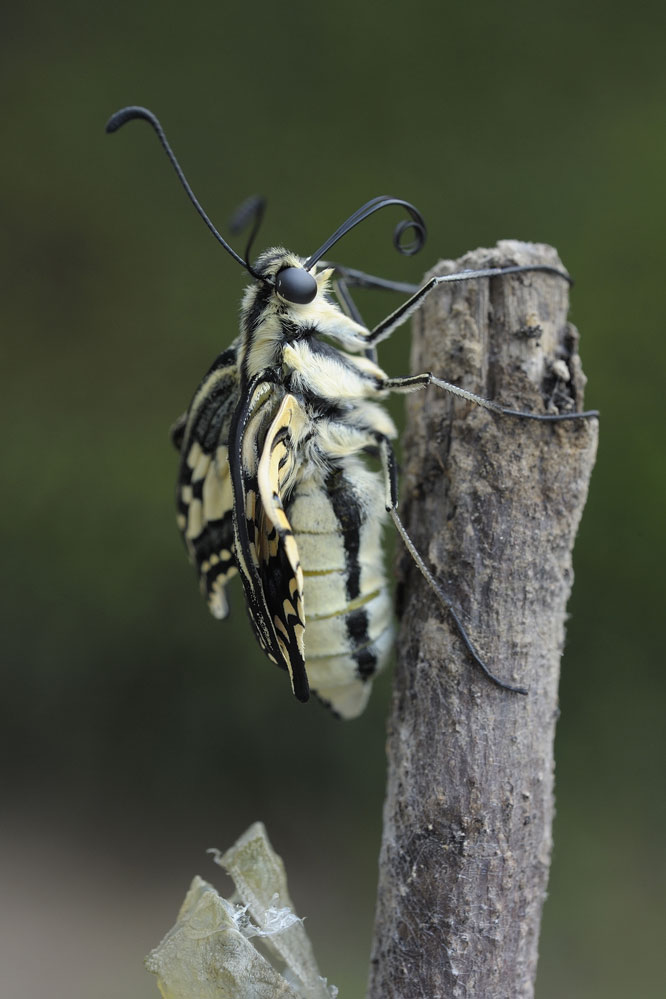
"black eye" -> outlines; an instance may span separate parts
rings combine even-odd
[[[317,294],[318,287],[316,281],[312,275],[302,268],[298,267],[287,267],[278,272],[275,283],[276,292],[285,300],[297,304],[307,304],[313,301]]]

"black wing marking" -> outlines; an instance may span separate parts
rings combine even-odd
[[[182,445],[187,425],[188,412],[185,412],[173,423],[169,431],[169,434],[172,444],[179,453],[182,449]]]
[[[172,441],[180,448],[181,456],[177,487],[177,519],[191,560],[199,571],[201,589],[214,616],[225,619],[229,612],[225,589],[229,579],[235,572],[232,506],[233,498],[227,448],[231,422],[240,394],[236,342],[229,349],[220,354],[200,384],[186,416],[178,419],[171,429]]]
[[[283,508],[280,494],[295,465],[292,441],[293,426],[301,420],[301,412],[292,396],[283,397],[281,403],[276,389],[277,375],[264,371],[251,381],[237,408],[230,436],[230,464],[234,493],[234,536],[236,560],[245,592],[247,608],[255,635],[263,651],[273,662],[289,671],[294,695],[303,702],[309,698],[309,688],[305,668],[303,648],[304,616],[302,591],[303,581],[296,544]]]

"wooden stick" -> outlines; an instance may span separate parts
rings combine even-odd
[[[597,420],[583,419],[551,424],[495,415],[432,386],[409,397],[400,514],[416,545],[454,605],[474,645],[493,672],[507,682],[529,688],[528,697],[495,687],[472,661],[448,613],[401,547],[398,568],[403,607],[388,743],[388,777],[369,999],[526,999],[533,995],[540,921],[549,871],[553,809],[553,746],[566,605],[572,583],[572,550],[596,453]],[[578,333],[567,321],[569,284],[560,277],[537,272],[439,287],[415,318],[411,370],[427,371],[510,408],[539,412],[582,410],[585,380],[577,353]],[[455,262],[442,262],[430,274],[515,264],[563,265],[548,246],[505,241],[492,251],[478,249]]]

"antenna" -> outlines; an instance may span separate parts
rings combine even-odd
[[[114,113],[106,124],[106,133],[114,133],[127,122],[134,119],[142,119],[146,121],[152,126],[176,173],[189,198],[202,219],[217,240],[236,261],[256,278],[262,277],[255,273],[248,263],[229,245],[216,228],[202,207],[191,188],[169,144],[164,131],[157,117],[149,110],[140,106],[128,106]]]

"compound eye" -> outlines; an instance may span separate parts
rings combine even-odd
[[[275,287],[279,296],[287,301],[296,304],[308,304],[313,301],[317,294],[318,288],[315,278],[305,269],[298,267],[286,267],[276,274]]]

